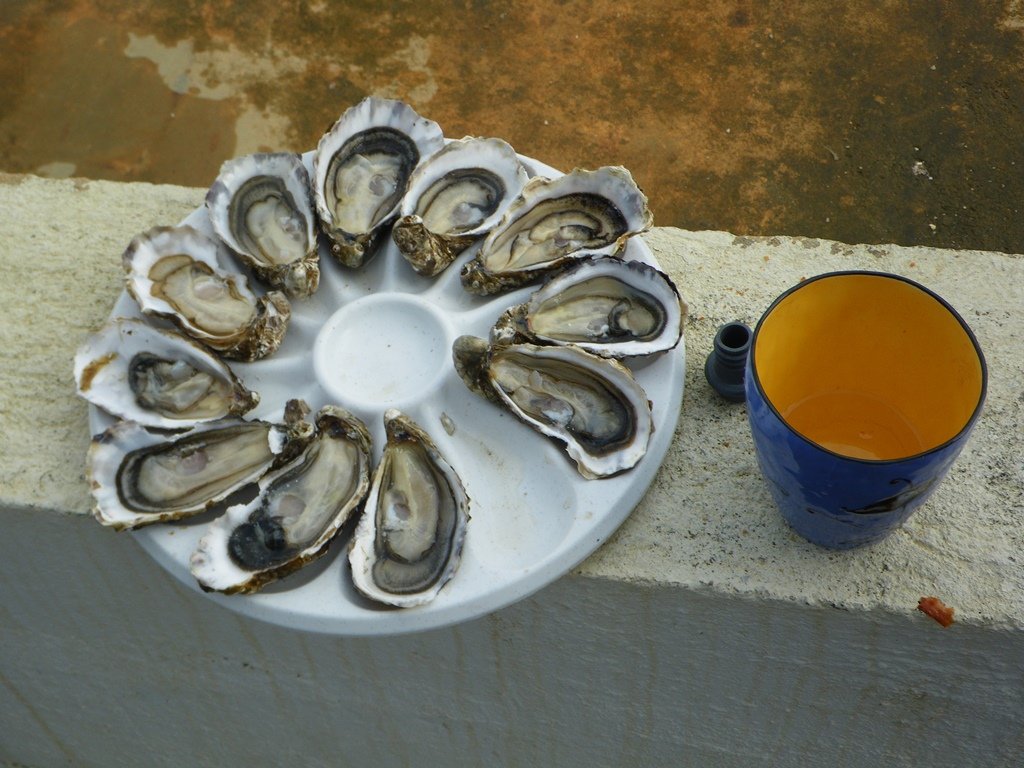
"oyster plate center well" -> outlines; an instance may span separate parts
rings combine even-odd
[[[435,304],[416,295],[392,292],[365,296],[343,306],[328,319],[320,330],[313,347],[313,366],[318,383],[337,403],[354,412],[358,412],[367,424],[380,420],[380,414],[388,408],[411,409],[430,391],[436,390],[443,381],[453,340],[452,326]]]
[[[682,403],[685,363],[684,335],[677,348],[633,369],[651,401],[655,430],[646,455],[633,470],[602,480],[584,480],[561,449],[506,412],[466,389],[450,361],[452,341],[463,333],[483,337],[506,308],[525,301],[538,286],[530,286],[501,296],[480,297],[465,292],[458,277],[462,265],[476,254],[478,242],[435,279],[416,275],[389,237],[375,257],[358,271],[341,267],[320,242],[321,284],[313,297],[293,300],[291,322],[281,347],[274,355],[258,362],[229,364],[245,385],[261,394],[261,404],[246,417],[280,420],[286,400],[302,397],[314,411],[327,404],[343,405],[364,420],[372,435],[376,462],[385,443],[382,415],[387,408],[399,407],[426,430],[461,477],[470,498],[470,519],[462,561],[456,574],[431,603],[402,610],[381,608],[357,594],[348,571],[346,533],[334,541],[326,556],[254,595],[207,594],[210,599],[240,613],[287,627],[343,635],[388,635],[446,626],[483,615],[526,597],[566,573],[598,548],[623,523],[649,487],[669,447]],[[159,564],[190,588],[201,591],[189,571],[189,558],[212,518],[204,514],[190,522],[145,527],[130,533]],[[658,265],[639,235],[628,242],[625,258]],[[136,303],[123,292],[111,316],[140,317]],[[214,236],[204,208],[199,208],[182,222]],[[104,431],[114,420],[90,405],[90,426],[94,433]],[[531,175],[561,176],[557,170],[522,157]],[[311,169],[312,152],[303,161]]]

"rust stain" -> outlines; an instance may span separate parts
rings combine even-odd
[[[658,224],[752,235],[791,234],[853,242],[887,242],[1024,252],[1024,143],[1019,141],[1020,104],[1024,103],[1024,5],[1018,0],[955,0],[940,4],[880,4],[867,0],[766,5],[739,0],[654,0],[629,6],[607,0],[499,4],[478,0],[454,4],[428,0],[416,4],[231,2],[190,5],[114,0],[29,1],[0,7],[0,170],[207,186],[228,156],[258,149],[307,151],[346,108],[369,93],[403,98],[454,135],[501,135],[520,151],[563,169],[619,163],[628,167],[648,194]],[[177,92],[165,79],[173,50],[190,78]],[[131,42],[154,40],[152,60],[125,55]]]
[[[999,22],[1000,27],[1010,30],[1019,31],[1024,30],[1024,0],[1006,0],[1005,7],[1005,11]]]

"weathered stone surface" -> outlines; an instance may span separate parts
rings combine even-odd
[[[814,0],[796,3],[761,3],[732,0],[578,0],[512,3],[421,1],[413,3],[283,3],[278,0],[228,0],[212,4],[111,0],[22,0],[0,4],[0,137],[0,169],[16,172],[202,186],[210,184],[223,160],[253,151],[309,151],[344,110],[369,94],[402,99],[442,126],[447,136],[501,136],[523,153],[562,168],[626,165],[649,196],[658,224],[750,234],[796,233],[851,242],[888,242],[1024,252],[1024,144],[1020,140],[1020,106],[1024,101],[1024,9],[1018,0],[949,0],[941,3]]]
[[[0,268],[4,277],[0,284],[0,341],[5,363],[0,369],[0,412],[4,424],[0,437],[0,486],[4,502],[66,512],[86,513],[91,507],[84,479],[84,458],[89,439],[84,402],[76,396],[71,363],[76,349],[109,315],[123,285],[121,255],[132,236],[154,225],[177,223],[203,201],[204,190],[144,184],[124,184],[80,179],[53,181],[27,176],[0,175]]]
[[[661,227],[646,239],[690,305],[687,327],[687,376],[682,413],[673,444],[647,495],[615,537],[580,566],[579,573],[610,578],[675,583],[854,609],[880,608],[905,613],[915,610],[920,596],[936,594],[956,608],[958,619],[1024,625],[1024,332],[1024,257],[994,253],[847,244],[799,238],[742,238],[723,233],[695,233]],[[718,326],[735,319],[753,325],[776,296],[807,276],[852,268],[898,273],[922,283],[946,299],[970,325],[986,355],[990,378],[985,410],[960,458],[932,498],[897,532],[875,547],[836,553],[811,545],[791,531],[777,512],[758,469],[743,407],[725,403],[704,380],[703,365]]]
[[[577,570],[581,574],[600,578],[704,588],[723,593],[743,593],[845,608],[912,613],[921,595],[936,594],[957,609],[957,619],[980,624],[1023,626],[1024,576],[1019,553],[1024,551],[1024,468],[1024,346],[1020,322],[1024,298],[1024,257],[1000,254],[844,244],[795,238],[737,238],[727,234],[657,229],[647,239],[689,303],[686,394],[676,440],[645,499],[615,537]],[[718,325],[737,318],[752,324],[777,294],[806,276],[838,269],[873,269],[909,275],[944,296],[970,323],[988,357],[990,376],[987,406],[971,441],[937,494],[900,531],[874,548],[838,554],[819,549],[790,533],[775,511],[755,464],[744,408],[719,401],[703,379],[703,363]],[[107,317],[121,290],[120,255],[131,236],[155,224],[175,224],[202,202],[203,189],[0,176],[0,264],[4,269],[0,334],[6,362],[0,372],[0,506],[85,514],[90,506],[83,475],[88,433],[85,403],[74,395],[72,357],[81,340]]]

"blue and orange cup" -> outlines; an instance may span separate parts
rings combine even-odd
[[[745,384],[748,414],[760,468],[785,519],[796,532],[815,544],[840,549],[875,543],[896,529],[929,497],[961,451],[983,408],[988,375],[982,350],[967,324],[945,300],[921,285],[898,275],[872,272],[836,272],[810,278],[777,297],[755,327],[747,361]]]

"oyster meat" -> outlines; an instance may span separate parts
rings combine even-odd
[[[462,335],[453,344],[453,357],[456,370],[469,388],[506,408],[532,428],[561,443],[583,477],[593,479],[612,476],[633,468],[645,454],[653,431],[651,408],[645,392],[626,367],[615,361],[599,357],[572,346],[548,347],[529,344],[490,345],[482,339]]]
[[[313,180],[314,200],[322,229],[332,242],[331,250],[341,263],[352,268],[359,267],[374,254],[382,236],[397,214],[411,174],[423,158],[441,149],[444,143],[443,133],[437,124],[420,116],[408,105],[399,101],[369,97],[345,112],[337,122],[321,139],[315,152]]]
[[[366,506],[353,538],[349,555],[353,580],[360,592],[373,600],[401,607],[420,605],[433,599],[453,575],[460,560],[469,516],[469,500],[459,477],[425,432],[407,417],[394,409],[389,409],[384,416],[387,444],[375,474]]]
[[[312,435],[312,426],[302,418],[307,411],[299,401],[289,401],[284,424],[228,419],[203,424],[172,438],[150,432],[134,422],[119,422],[92,440],[87,461],[87,474],[95,503],[94,514],[99,523],[118,529],[131,529],[154,523],[180,519],[200,513],[261,476],[269,469],[291,459]]]
[[[115,318],[87,339],[75,356],[74,371],[79,394],[93,404],[113,415],[151,427],[167,429],[186,429],[198,423],[244,414],[258,404],[259,396],[245,387],[225,363],[202,346],[177,333],[155,328],[138,319]]]
[[[600,257],[586,260],[551,279],[525,303],[510,309],[501,317],[492,332],[491,339],[496,342],[529,342],[560,345],[571,344],[603,357],[623,358],[649,355],[675,348],[682,336],[686,307],[669,277],[652,266],[640,261],[625,261],[612,257]]]
[[[326,406],[316,416],[316,435],[297,458],[261,479],[259,493],[252,503],[233,506],[213,524],[201,540],[191,559],[191,571],[204,590],[249,593],[303,566],[326,552],[330,542],[348,519],[362,507],[370,486],[371,446],[368,431],[361,421],[340,407]]]
[[[499,220],[508,207],[519,195],[528,178],[527,172],[512,147],[501,139],[468,137],[461,140],[449,142],[443,149],[424,160],[413,173],[400,210],[401,216],[393,227],[392,235],[403,256],[418,273],[433,277],[441,272],[470,244],[487,233]]]
[[[126,287],[145,314],[169,319],[186,334],[214,349],[227,358],[245,361],[260,359],[275,351],[283,339],[290,315],[290,307],[284,294],[274,291],[259,299],[250,290],[244,275],[224,270],[222,265],[231,259],[224,245],[207,237],[191,227],[157,227],[135,237],[122,257],[127,274]]]
[[[527,183],[520,197],[510,207],[501,221],[484,240],[476,257],[465,264],[461,273],[462,286],[469,292],[484,295],[501,293],[544,278],[562,269],[574,260],[600,255],[612,255],[621,251],[629,238],[649,228],[652,221],[646,198],[624,167],[603,167],[593,171],[577,170],[552,180],[538,176]]]
[[[319,260],[308,174],[299,155],[291,153],[262,153],[243,156],[226,161],[221,167],[219,175],[207,194],[205,203],[214,231],[262,281],[285,292],[290,297],[307,297],[316,291],[319,283]]]

